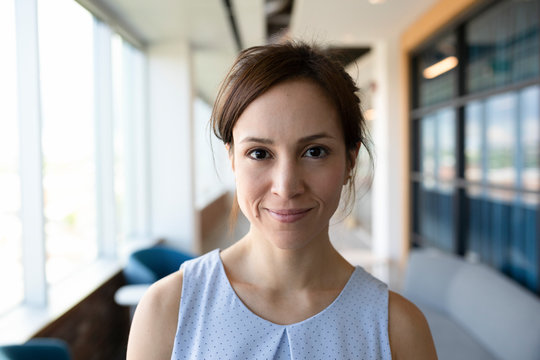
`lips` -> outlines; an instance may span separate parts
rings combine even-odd
[[[271,217],[280,222],[285,223],[292,223],[300,220],[306,216],[312,208],[303,208],[301,209],[266,209]]]

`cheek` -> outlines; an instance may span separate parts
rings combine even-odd
[[[316,191],[319,195],[319,197],[329,205],[332,204],[337,207],[340,199],[343,188],[345,170],[345,166],[335,166],[323,172],[322,171],[318,172],[318,176],[314,178],[312,183],[313,189],[317,189]]]
[[[241,163],[237,163],[235,171],[236,185],[236,191],[240,207],[243,213],[248,216],[247,212],[252,211],[254,205],[258,203],[264,194],[265,185],[262,179],[264,179],[260,171],[256,171],[252,168]]]

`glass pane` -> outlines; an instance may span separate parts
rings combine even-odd
[[[17,96],[15,26],[14,2],[10,0],[0,2],[0,44],[2,44],[2,56],[0,56],[0,104],[0,287],[2,291],[0,298],[0,314],[21,301],[23,297],[23,287],[21,229],[20,211],[21,201],[19,167],[19,137],[17,117]]]
[[[444,110],[438,113],[437,120],[438,162],[437,160],[438,168],[437,172],[438,176],[438,180],[445,182],[454,180],[455,176],[456,153],[455,149],[456,137],[456,129],[455,112],[452,108],[448,110]]]
[[[421,107],[435,104],[452,98],[455,94],[456,82],[456,78],[455,74],[458,61],[456,54],[456,40],[454,35],[449,35],[423,51],[417,58],[417,66],[416,71],[418,79],[418,105]]]
[[[117,246],[121,246],[129,238],[143,237],[147,235],[145,226],[148,216],[143,208],[146,194],[146,187],[144,181],[146,175],[145,160],[145,144],[143,139],[147,135],[144,123],[143,87],[144,75],[143,54],[117,34],[112,34],[111,40],[112,79],[113,97],[113,124],[114,136],[113,140],[114,154],[114,184],[116,219],[115,227]]]
[[[93,260],[97,253],[96,233],[95,180],[94,112],[93,25],[93,17],[75,1],[65,0],[38,1],[39,40],[42,107],[42,141],[44,168],[44,206],[46,246],[46,273],[48,283],[54,284],[83,265]]]
[[[129,109],[127,105],[129,96],[129,88],[126,83],[129,78],[126,54],[122,38],[118,34],[114,34],[111,39],[112,81],[113,88],[114,128],[114,183],[116,218],[116,240],[121,243],[125,237],[126,227],[126,186],[127,172],[126,156],[128,152],[127,145],[127,118]]]
[[[504,196],[507,200],[494,199],[487,196],[477,196],[478,189],[468,189],[467,207],[469,212],[467,231],[468,244],[467,257],[479,260],[492,266],[510,276],[533,291],[538,291],[539,287],[538,270],[539,256],[537,239],[539,235],[537,222],[538,210],[538,201],[534,207],[524,204],[515,193],[508,191]]]
[[[523,168],[521,176],[522,185],[526,189],[536,191],[540,191],[540,103],[540,86],[534,86],[523,91],[520,95],[521,135],[520,147],[521,163]]]
[[[424,240],[425,244],[433,246],[451,252],[453,251],[453,243],[454,231],[453,226],[454,222],[453,209],[453,192],[440,192],[423,182],[418,189],[415,206],[418,210],[418,217],[415,222],[419,233]]]
[[[466,41],[468,48],[468,65],[466,71],[467,82],[466,87],[468,92],[473,92],[510,84],[521,80],[533,78],[540,75],[540,68],[538,64],[540,60],[540,42],[539,33],[540,29],[539,8],[539,1],[501,1],[470,22],[466,26]]]
[[[436,142],[435,123],[436,118],[432,116],[422,119],[420,124],[421,128],[421,152],[420,171],[425,175],[435,175],[436,146]]]
[[[444,109],[435,113],[420,120],[421,134],[420,170],[424,175],[437,180],[440,183],[447,183],[455,178],[456,150],[455,152],[456,132],[455,110],[451,109]],[[445,185],[439,184],[444,187]]]
[[[484,108],[480,102],[475,102],[465,106],[465,147],[464,151],[465,155],[465,180],[479,182],[483,179],[483,152],[482,148],[484,143],[483,138],[484,134],[483,127],[483,112]]]
[[[491,98],[486,101],[487,159],[487,179],[489,183],[510,187],[514,187],[516,183],[515,152],[517,114],[517,96],[513,93],[496,96]]]

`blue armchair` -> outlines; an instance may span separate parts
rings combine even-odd
[[[69,348],[66,342],[59,339],[47,338],[36,338],[38,339],[33,339],[23,344],[15,345],[8,345],[0,346],[0,360],[33,360],[37,359],[42,360],[70,360],[71,358]]]
[[[139,250],[130,255],[128,262],[123,271],[127,284],[131,285],[140,284],[150,284],[178,270],[182,263],[193,258],[193,256],[171,248],[163,246],[156,246],[149,248]]]

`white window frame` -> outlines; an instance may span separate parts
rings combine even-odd
[[[21,205],[22,240],[23,247],[22,251],[24,282],[24,303],[34,306],[45,306],[47,302],[47,287],[45,275],[45,242],[43,204],[41,134],[41,115],[39,57],[38,37],[37,0],[26,1],[15,1],[16,39],[17,59],[18,113],[20,153]]]
[[[94,18],[94,71],[95,77],[94,82],[95,116],[94,120],[95,126],[95,138],[96,164],[100,164],[96,169],[96,214],[98,253],[98,257],[114,257],[116,253],[115,235],[116,222],[114,178],[114,130],[112,78],[111,47],[111,32],[108,26]]]

